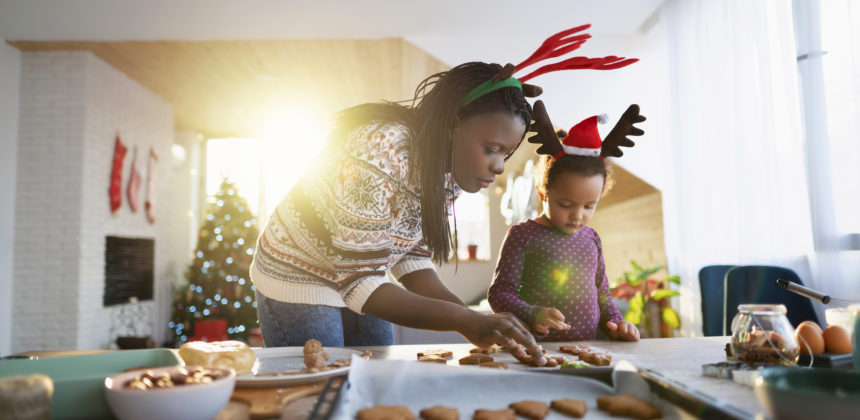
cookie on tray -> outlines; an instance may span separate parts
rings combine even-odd
[[[459,365],[479,365],[482,363],[491,362],[495,360],[491,357],[480,353],[474,353],[459,359]]]
[[[477,409],[473,416],[473,420],[516,420],[515,410],[511,409],[495,410],[481,409]]]
[[[610,365],[612,358],[610,354],[598,352],[592,353],[586,353],[579,355],[579,359],[593,365],[600,366],[606,366]]]
[[[579,356],[578,355],[591,352],[591,348],[587,346],[583,345],[563,345],[559,347],[559,351]]]
[[[459,413],[457,409],[448,407],[441,406],[437,405],[429,408],[424,409],[420,411],[420,417],[426,420],[459,420]]]
[[[402,406],[376,405],[371,407],[359,410],[356,414],[356,420],[415,420],[415,416],[408,407]]]
[[[447,364],[447,359],[444,358],[439,356],[432,355],[430,356],[419,356],[417,360],[420,362],[429,362],[434,363]]]
[[[572,417],[581,418],[587,413],[587,406],[584,401],[565,398],[566,399],[552,400],[550,405],[552,409]]]
[[[441,349],[434,349],[432,350],[426,350],[422,352],[417,352],[417,357],[428,356],[437,356],[445,358],[451,358],[453,355],[453,351],[449,350]]]
[[[518,402],[512,403],[508,407],[513,409],[518,415],[535,420],[541,420],[546,417],[549,412],[549,407],[545,402],[530,400],[526,400]]]
[[[627,416],[642,420],[647,420],[660,417],[662,414],[657,408],[648,402],[628,394],[600,397],[597,398],[598,409],[606,411],[613,416]]]

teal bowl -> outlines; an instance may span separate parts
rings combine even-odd
[[[755,392],[759,401],[773,419],[780,420],[805,419],[857,419],[860,412],[860,373],[848,370],[802,368],[798,367],[765,369],[755,383]]]

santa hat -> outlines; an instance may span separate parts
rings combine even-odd
[[[567,136],[561,141],[563,150],[552,157],[557,158],[566,155],[574,155],[600,157],[601,153],[602,142],[598,130],[598,123],[603,124],[607,122],[607,116],[604,114],[589,117],[575,125],[569,130]]]

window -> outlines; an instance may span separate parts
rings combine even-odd
[[[847,0],[794,1],[794,9],[797,37],[798,67],[803,101],[809,180],[813,219],[816,249],[820,251],[843,250],[860,250],[860,165],[860,143],[857,139],[860,128],[857,117],[860,113],[860,5]]]
[[[253,214],[260,219],[261,199],[261,192],[260,146],[258,140],[251,138],[231,138],[227,139],[211,139],[207,141],[206,154],[206,197],[214,196],[222,182],[222,177],[229,177],[236,183],[240,195],[246,199]]]
[[[490,242],[489,199],[486,190],[475,193],[462,192],[454,204],[456,218],[458,254],[458,258],[462,261],[469,260],[481,260],[486,261],[490,259]],[[449,217],[452,235],[454,231],[454,218]],[[470,245],[473,250],[469,251]]]

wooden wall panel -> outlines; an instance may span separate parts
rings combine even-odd
[[[445,64],[403,39],[380,39],[376,40],[274,40],[252,41],[209,41],[201,42],[173,41],[81,42],[75,41],[9,42],[20,50],[87,50],[166,100],[174,106],[177,130],[195,130],[209,137],[251,137],[260,134],[273,110],[305,105],[327,116],[349,106],[382,100],[401,100],[411,98],[418,82],[433,73],[447,69]]]
[[[625,272],[631,269],[630,260],[634,260],[641,265],[646,266],[660,265],[665,267],[657,276],[665,276],[666,255],[664,238],[661,193],[657,191],[641,196],[629,199],[607,206],[599,205],[591,225],[599,234],[603,244],[607,275],[611,281],[619,277]]]

